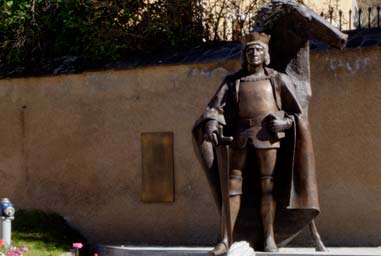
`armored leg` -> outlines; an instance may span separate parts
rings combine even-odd
[[[233,232],[236,221],[239,211],[241,202],[242,188],[242,170],[246,162],[246,149],[242,150],[232,150],[231,157],[231,169],[229,177],[229,198],[230,206],[231,228],[231,232]],[[216,256],[222,255],[226,253],[228,249],[227,235],[227,231],[223,221],[221,223],[221,232],[222,236],[220,241],[210,253],[209,251],[209,255]],[[226,217],[222,214],[221,221]]]
[[[234,168],[231,172],[230,176],[229,185],[229,196],[231,212],[230,216],[231,218],[232,228],[231,232],[233,232],[234,228],[234,226],[236,222],[240,207],[242,192],[242,183],[243,179],[242,178],[242,174],[241,170],[235,169]]]
[[[276,161],[276,157],[277,149],[256,149],[256,156],[258,163],[259,170],[261,178],[260,182],[261,184],[261,205],[260,209],[263,227],[264,235],[264,250],[268,252],[274,252],[278,251],[275,241],[274,234],[274,220],[275,216],[276,204],[273,193],[273,175]]]

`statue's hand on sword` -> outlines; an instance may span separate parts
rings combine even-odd
[[[206,122],[205,127],[205,140],[211,142],[214,146],[218,145],[218,139],[220,135],[219,132],[219,125],[217,121],[213,120],[210,120]]]

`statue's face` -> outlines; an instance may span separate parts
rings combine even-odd
[[[253,45],[249,45],[246,49],[245,54],[248,65],[257,66],[262,65],[265,61],[265,50],[263,46],[259,44],[251,44]]]

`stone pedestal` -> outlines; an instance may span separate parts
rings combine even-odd
[[[98,252],[99,256],[170,256],[208,256],[208,252],[213,248],[209,247],[145,247],[123,246],[109,246],[105,245],[103,246],[99,246]],[[256,256],[327,256],[381,256],[381,248],[375,248],[361,247],[351,248],[345,247],[347,248],[328,248],[330,252],[317,252],[312,248],[281,248],[279,253],[254,252]]]
[[[98,252],[99,256],[159,256],[208,256],[208,252],[213,248],[205,247],[145,247],[123,246],[99,246]]]

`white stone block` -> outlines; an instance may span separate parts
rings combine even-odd
[[[227,254],[227,256],[255,256],[255,253],[253,248],[251,247],[250,246],[248,242],[244,241],[239,241],[241,242],[237,242],[233,243],[229,250]]]

